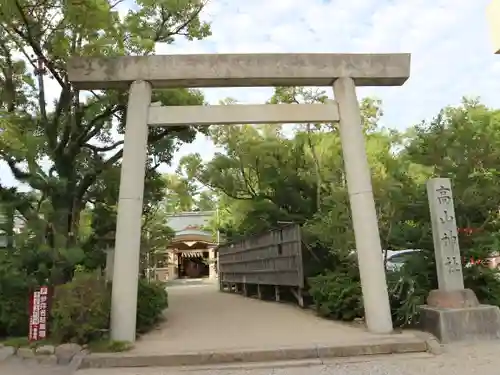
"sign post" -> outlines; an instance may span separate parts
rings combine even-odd
[[[420,306],[421,318],[421,329],[431,333],[444,343],[480,338],[500,338],[500,310],[497,306],[493,306],[480,304],[474,292],[464,287],[462,260],[460,253],[451,182],[449,178],[432,178],[427,183],[427,189],[432,227],[438,282],[438,289],[430,291],[427,300],[427,305]]]
[[[458,236],[453,199],[450,180],[446,178],[435,178],[428,181],[427,186],[427,191],[429,203],[435,254],[438,282],[439,289],[446,292],[464,289],[463,275]]]
[[[49,286],[41,286],[32,293],[30,301],[29,331],[29,341],[32,342],[46,339],[48,331],[48,327],[49,305],[50,301]]]

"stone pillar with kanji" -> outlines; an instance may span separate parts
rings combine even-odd
[[[427,183],[427,192],[428,196],[438,283],[438,289],[431,291],[427,299],[427,305],[421,306],[421,323],[422,329],[435,335],[443,343],[484,337],[495,338],[500,338],[500,308],[493,306],[480,304],[474,292],[470,289],[465,288],[456,221],[451,181],[447,178],[432,178]]]

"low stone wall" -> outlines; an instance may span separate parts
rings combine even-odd
[[[0,362],[8,359],[12,357],[17,357],[21,359],[35,361],[41,364],[48,365],[57,365],[70,366],[76,369],[78,368],[82,360],[88,353],[85,347],[75,344],[63,344],[58,346],[44,345],[34,348],[24,347],[18,348],[11,346],[5,346],[0,343]]]

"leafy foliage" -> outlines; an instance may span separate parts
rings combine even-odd
[[[340,320],[345,320],[350,321],[363,316],[363,304],[359,274],[353,266],[353,268],[334,271],[328,271],[324,274],[313,277],[308,280],[310,285],[309,292],[314,301],[317,313],[322,316]]]
[[[4,337],[23,336],[28,334],[28,328],[29,294],[34,282],[24,270],[18,268],[16,264],[4,254],[0,254],[0,337]]]
[[[106,331],[109,327],[110,307],[110,296],[109,289],[104,278],[94,273],[76,272],[73,280],[65,284],[57,286],[55,289],[51,310],[51,321],[50,328],[51,338],[58,342],[75,342],[79,344],[85,344],[93,340],[99,339]]]
[[[96,273],[89,273],[83,269],[76,272],[72,281],[56,287],[51,312],[51,339],[60,342],[75,342],[83,345],[91,342],[100,347],[108,336],[110,318],[111,284],[106,282],[104,278]],[[168,296],[164,283],[140,279],[138,287],[137,318],[137,333],[146,333],[157,325],[163,318],[164,311],[168,306]],[[113,343],[106,345],[106,350],[112,350]],[[116,343],[117,347],[121,346],[120,342]]]
[[[157,43],[172,43],[179,38],[201,39],[211,34],[209,24],[201,21],[199,15],[205,5],[204,0],[154,1],[138,0],[124,7],[121,3],[108,0],[61,1],[1,0],[0,5],[0,115],[2,122],[0,137],[0,160],[7,164],[16,179],[32,189],[28,195],[0,187],[0,202],[7,202],[12,198],[15,210],[33,226],[39,226],[37,243],[62,252],[75,247],[83,248],[87,254],[86,267],[97,267],[103,264],[102,243],[113,235],[123,140],[117,140],[114,134],[124,134],[128,92],[124,91],[82,93],[70,84],[66,70],[68,59],[73,56],[99,56],[148,55],[154,53]],[[193,127],[179,127],[166,129],[152,128],[149,135],[149,149],[152,157],[148,160],[145,189],[145,210],[164,198],[164,186],[160,174],[156,170],[161,164],[170,162],[174,153],[182,142],[192,142],[198,130]],[[152,100],[167,105],[190,105],[203,103],[203,96],[198,90],[172,89],[154,91]],[[80,235],[82,213],[92,207],[94,213],[89,216],[94,230],[84,238]]]
[[[164,311],[168,306],[168,295],[164,283],[157,281],[149,281],[145,279],[140,279],[139,283],[138,294],[137,319],[137,333],[145,333],[154,327],[162,320]]]
[[[418,306],[425,304],[427,296],[430,290],[436,289],[437,285],[436,265],[435,264],[433,251],[424,251],[420,253],[408,255],[408,259],[401,269],[391,272],[387,274],[388,289],[393,321],[394,325],[399,327],[416,325],[419,321],[419,315]]]
[[[427,296],[430,290],[438,288],[435,260],[433,252],[427,251],[417,254],[412,254],[402,268],[398,271],[388,273],[389,294],[391,298],[391,306],[393,314],[393,321],[396,326],[413,326],[419,322],[419,316],[418,306],[425,304]],[[463,270],[465,287],[474,291],[480,303],[500,306],[500,274],[498,269],[491,269],[483,262],[491,253],[490,249],[485,251],[477,247],[473,247],[462,251],[465,266]],[[484,260],[475,264],[469,263],[469,259]],[[481,241],[479,238],[474,241]]]
[[[196,154],[185,157],[180,165],[184,175],[194,179],[218,193],[219,215],[218,227],[229,239],[260,232],[287,222],[303,224],[307,248],[305,265],[311,294],[320,313],[339,319],[351,319],[362,315],[358,275],[345,267],[353,261],[349,256],[355,248],[339,132],[335,124],[307,124],[297,127],[291,132],[279,125],[254,126],[244,124],[233,127],[212,127],[209,132],[214,142],[222,151],[206,163]],[[371,168],[382,247],[387,250],[422,249],[410,258],[401,270],[387,274],[393,320],[397,326],[414,325],[419,319],[417,306],[424,303],[429,291],[437,286],[433,246],[425,182],[433,176],[452,178],[457,222],[460,229],[460,244],[464,265],[472,258],[484,260],[500,249],[499,192],[500,182],[497,163],[500,146],[500,111],[487,108],[477,100],[464,99],[460,106],[444,108],[433,120],[414,126],[403,132],[384,129],[378,124],[383,114],[380,100],[365,98],[360,104],[368,158]],[[481,302],[497,304],[500,293],[496,272],[488,269],[484,264],[464,268],[465,285],[475,291]],[[277,88],[270,103],[311,103],[325,101],[324,92],[294,88]]]
[[[70,321],[86,320],[84,303],[92,300],[87,287],[99,283],[89,276],[73,275],[78,265],[90,270],[103,268],[105,259],[104,249],[113,246],[121,160],[128,94],[127,90],[82,92],[70,84],[66,68],[69,58],[76,56],[114,57],[128,55],[152,55],[159,43],[170,44],[184,37],[189,40],[202,39],[211,34],[210,25],[199,18],[206,4],[205,0],[138,0],[125,3],[109,0],[0,0],[0,161],[9,168],[17,182],[28,188],[27,193],[0,185],[1,226],[0,236],[7,236],[9,251],[0,263],[0,334],[25,334],[27,327],[26,309],[13,308],[27,304],[29,288],[45,283],[57,286],[59,298],[70,303],[66,308],[61,301],[56,310],[55,328],[58,338],[86,341],[108,326],[103,323],[107,301],[104,297],[104,290],[97,289],[96,301],[102,300],[101,309],[78,327]],[[153,252],[173,234],[164,221],[165,211],[157,209],[168,192],[166,179],[157,171],[160,165],[171,162],[174,153],[181,144],[191,142],[199,131],[206,131],[192,126],[150,129],[148,140],[150,158],[147,162],[144,197],[143,254]],[[154,91],[152,101],[171,106],[203,104],[204,98],[199,90],[172,89]]]

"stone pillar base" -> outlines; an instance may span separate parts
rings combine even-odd
[[[429,294],[427,301],[427,305],[431,307],[440,308],[466,308],[479,306],[479,302],[475,294],[471,289],[467,289],[452,291],[444,291],[437,289],[439,290],[432,290]]]
[[[447,343],[475,339],[496,339],[500,338],[500,310],[497,306],[485,305],[480,305],[474,292],[468,288],[463,290],[447,292],[436,290],[430,292],[427,305],[420,306],[421,317],[420,324],[422,330],[432,334],[443,343]]]

